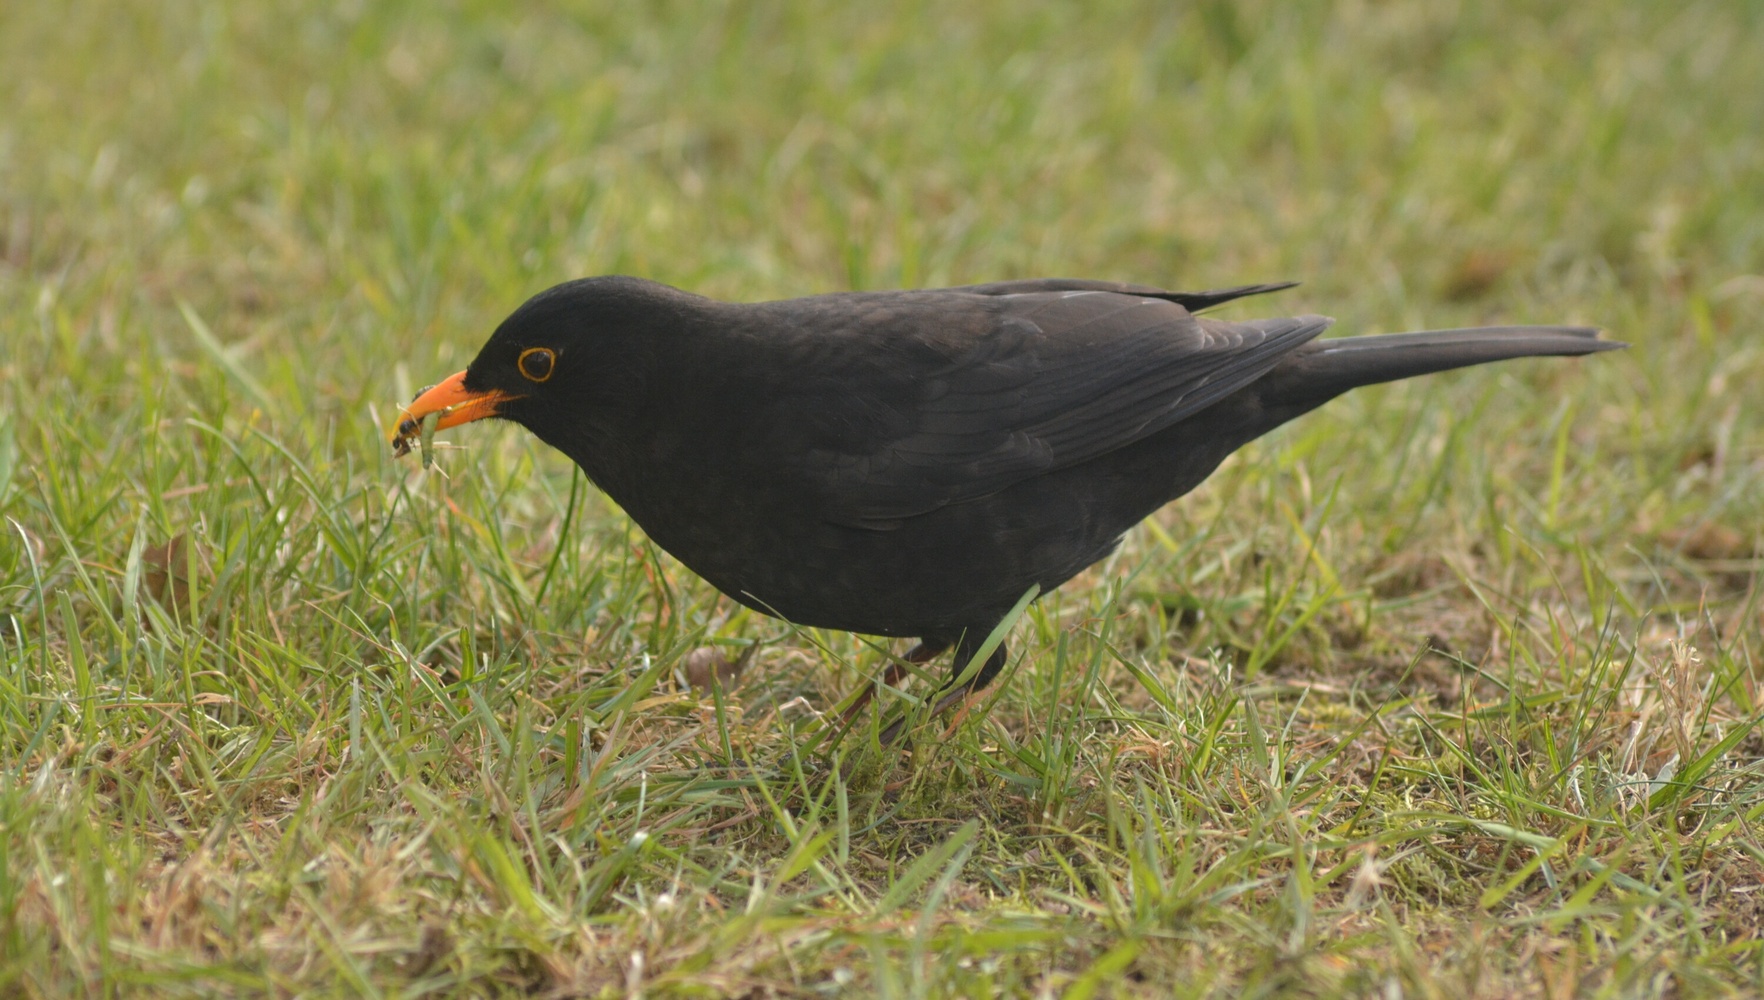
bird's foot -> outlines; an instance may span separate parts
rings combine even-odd
[[[896,686],[906,677],[908,670],[906,664],[924,664],[947,648],[948,643],[920,641],[897,660],[891,659],[885,669],[880,684],[891,687]],[[850,726],[874,697],[877,686],[875,681],[866,683],[855,695],[851,703],[840,716],[840,726],[842,730]]]
[[[877,681],[867,681],[854,695],[847,697],[854,699],[840,717],[840,728],[843,729],[851,725],[860,715],[875,695]],[[899,663],[890,661],[880,680],[881,685],[894,687],[903,679],[907,669]]]
[[[939,699],[927,714],[926,718],[937,718],[954,706],[958,708],[940,738],[947,739],[967,719],[978,691],[965,687],[958,690],[949,692]],[[910,712],[894,720],[877,736],[880,746],[890,746],[902,735],[911,716]]]
[[[961,675],[967,668],[975,651],[964,639],[957,647],[953,668],[955,675],[945,687],[924,718],[937,718],[953,706],[986,688],[1005,665],[1008,653],[1004,644],[1000,643],[974,675],[964,680]],[[903,733],[909,721],[917,716],[915,712],[907,711],[891,722],[878,736],[879,743],[884,746],[892,745]],[[966,717],[968,705],[964,704],[961,711],[944,735],[952,732]]]

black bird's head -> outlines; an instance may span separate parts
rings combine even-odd
[[[468,368],[421,392],[402,413],[391,441],[396,455],[406,454],[426,418],[439,412],[438,430],[492,417],[517,422],[553,446],[574,453],[578,438],[593,431],[596,416],[630,399],[643,385],[646,359],[662,348],[667,330],[680,328],[686,310],[707,300],[643,279],[611,276],[581,279],[557,285],[528,300],[499,325]]]

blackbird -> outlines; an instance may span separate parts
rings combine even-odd
[[[663,548],[728,596],[755,610],[806,626],[921,640],[905,659],[920,663],[954,646],[953,674],[937,710],[991,682],[1007,660],[1002,642],[976,670],[968,667],[987,636],[1033,586],[1043,595],[1112,552],[1128,528],[1201,483],[1235,448],[1355,387],[1520,356],[1581,355],[1623,347],[1588,328],[1560,326],[1491,327],[1318,340],[1332,319],[1315,315],[1230,322],[1195,315],[1230,300],[1291,287],[1290,281],[1191,293],[1094,280],[1040,279],[922,290],[831,294],[762,303],[725,303],[638,278],[611,276],[568,281],[532,297],[499,326],[467,369],[420,393],[402,415],[392,443],[401,455],[432,413],[441,429],[491,416],[514,421],[568,456]]]

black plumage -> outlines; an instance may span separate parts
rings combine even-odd
[[[1126,529],[1203,481],[1233,449],[1357,386],[1527,355],[1581,355],[1622,346],[1580,327],[1501,327],[1317,341],[1331,321],[1321,315],[1231,322],[1194,315],[1200,309],[1288,286],[1274,283],[1192,294],[1096,281],[1045,279],[932,290],[837,294],[750,304],[724,303],[635,278],[602,277],[565,283],[535,296],[502,323],[469,368],[413,402],[398,433],[402,445],[426,413],[445,409],[456,423],[491,415],[513,420],[569,456],[662,547],[719,589],[747,606],[804,625],[923,640],[916,660],[956,645],[956,671],[1032,584],[1046,593],[1111,552]],[[967,687],[987,684],[1005,661],[1001,645]]]

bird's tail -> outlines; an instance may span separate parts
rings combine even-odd
[[[1597,328],[1562,326],[1514,326],[1472,328],[1312,341],[1290,354],[1265,380],[1263,404],[1273,410],[1285,410],[1282,421],[1321,404],[1353,388],[1485,363],[1529,356],[1577,356],[1626,347],[1625,343],[1599,339]]]

